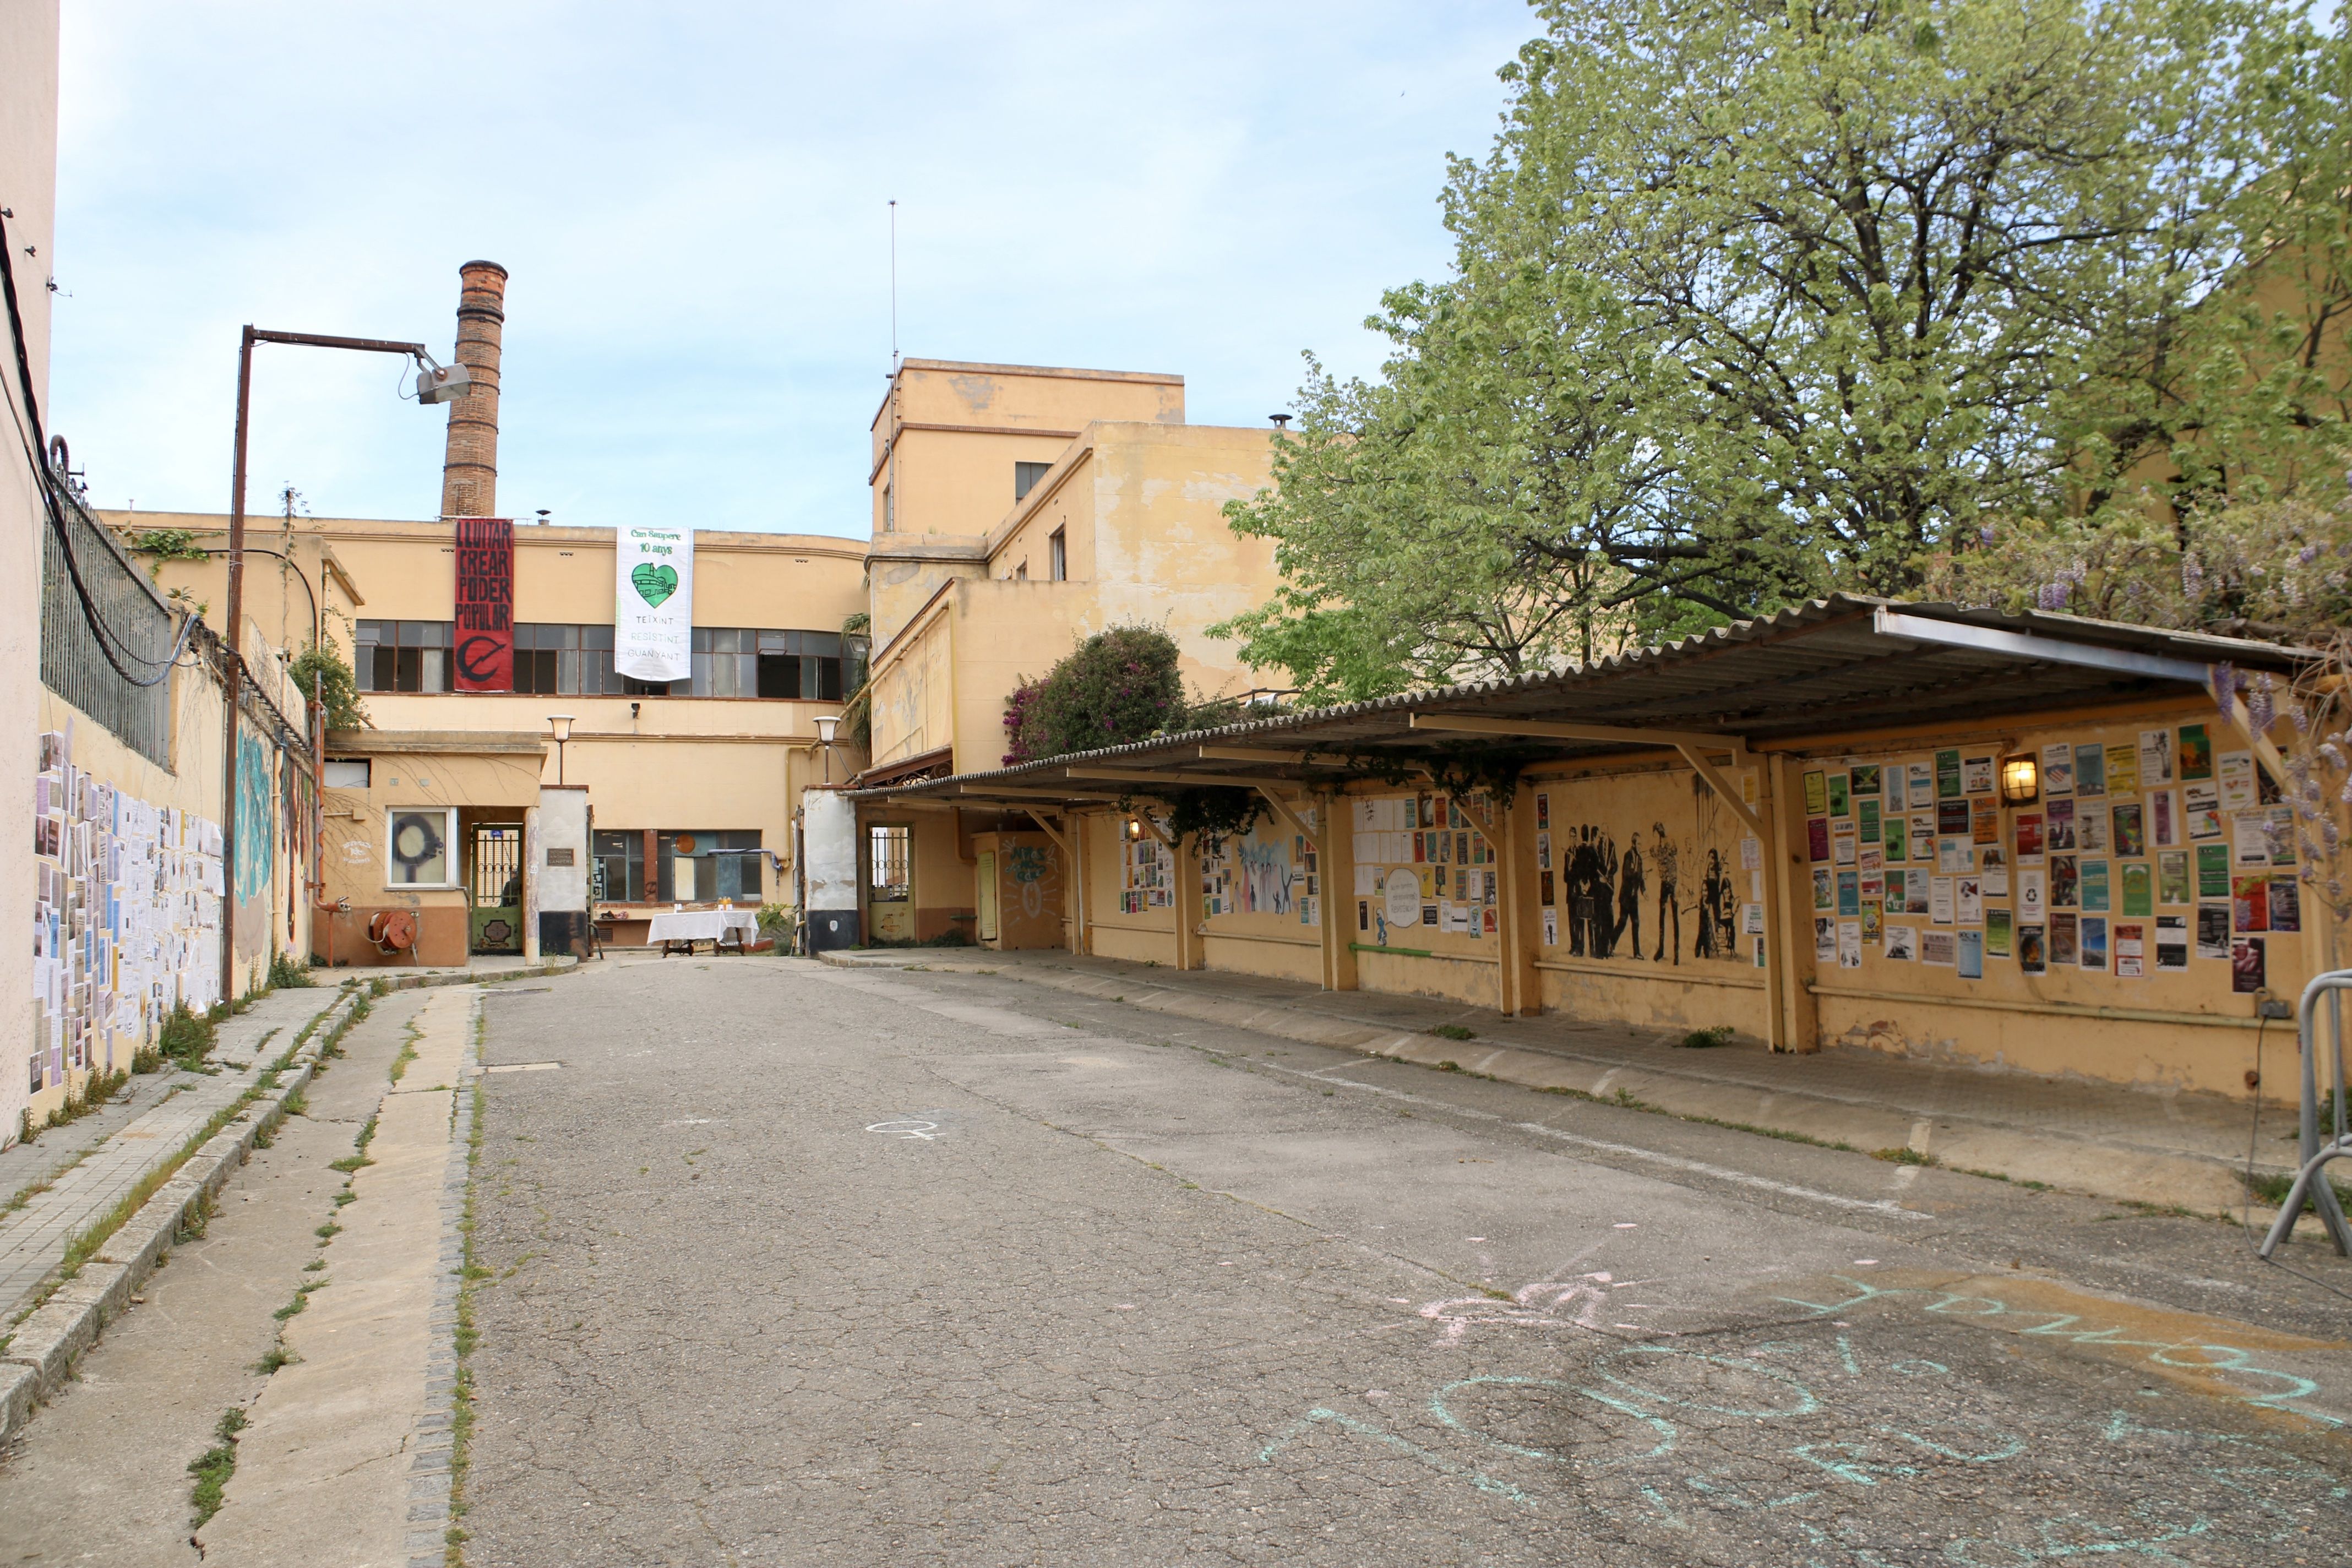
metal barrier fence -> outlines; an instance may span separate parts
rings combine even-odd
[[[40,656],[40,675],[44,685],[111,732],[125,744],[162,767],[171,767],[171,679],[142,687],[127,679],[115,668],[85,616],[57,529],[44,525]],[[163,602],[109,531],[77,505],[61,504],[78,574],[119,658],[135,675],[155,675],[173,648],[175,626]]]

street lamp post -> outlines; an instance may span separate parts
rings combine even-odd
[[[824,754],[825,771],[825,782],[829,786],[833,745],[841,717],[835,715],[824,715],[814,718],[814,724],[818,733],[819,743]]]
[[[221,1001],[232,1004],[236,998],[235,931],[238,807],[238,718],[242,684],[242,612],[249,409],[253,351],[256,343],[273,343],[400,354],[419,363],[418,394],[421,404],[446,402],[466,394],[471,380],[464,366],[438,367],[422,343],[265,330],[247,324],[241,334],[235,432],[226,614],[226,648],[221,660],[225,701],[224,738],[223,870]],[[314,745],[314,793],[317,758]]]
[[[570,738],[574,719],[569,714],[549,715],[551,735],[559,749],[559,788],[564,784],[564,747]]]

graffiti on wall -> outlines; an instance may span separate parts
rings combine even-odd
[[[1051,845],[1012,843],[1005,847],[1005,878],[1014,912],[1028,920],[1041,919],[1049,909],[1059,910],[1059,859]]]
[[[1692,774],[1690,809],[1652,787],[1643,793],[1643,803],[1663,811],[1603,812],[1598,783],[1572,790],[1559,785],[1536,795],[1538,872],[1545,913],[1545,944],[1564,947],[1570,956],[1679,964],[1685,960],[1738,960],[1745,903],[1761,903],[1760,887],[1744,900],[1738,880],[1743,865],[1760,877],[1760,858],[1738,840],[1735,819],[1698,775]],[[1556,796],[1565,807],[1555,821],[1552,806]]]

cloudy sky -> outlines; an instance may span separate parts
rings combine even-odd
[[[218,511],[226,508],[238,325],[450,342],[459,262],[484,256],[509,268],[499,510],[605,526],[627,519],[863,535],[866,429],[890,361],[887,201],[899,199],[899,347],[914,355],[1181,373],[1194,423],[1257,423],[1289,402],[1306,348],[1344,371],[1371,370],[1381,345],[1360,327],[1384,286],[1443,273],[1448,252],[1435,205],[1446,153],[1484,151],[1504,100],[1494,74],[1535,26],[1521,0],[1327,0],[1096,5],[418,3],[71,1],[65,15],[53,416],[101,504]],[[290,483],[315,515],[425,517],[437,511],[443,416],[397,399],[398,363],[372,356],[267,347],[257,356],[251,506],[269,511]]]

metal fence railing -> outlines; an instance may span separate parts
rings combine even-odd
[[[43,525],[40,671],[42,683],[139,753],[163,767],[171,767],[171,680],[142,686],[122,678],[90,626],[57,529]],[[111,533],[86,510],[59,498],[72,563],[118,657],[135,675],[152,677],[174,648],[174,623],[163,602]]]

